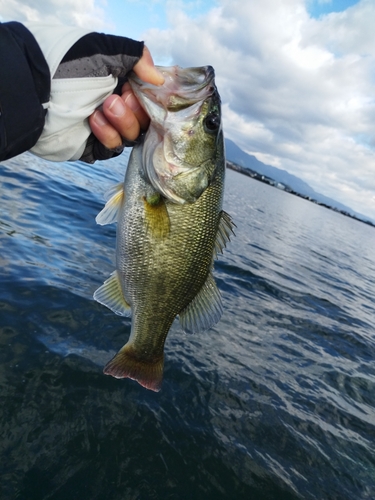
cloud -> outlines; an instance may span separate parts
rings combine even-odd
[[[105,11],[106,1],[102,0],[98,2],[94,0],[26,0],[19,2],[19,0],[0,0],[0,8],[1,16],[0,20],[5,21],[9,20],[22,22],[27,21],[37,21],[49,23],[65,24],[89,28],[94,30],[111,29],[112,24],[106,17]]]
[[[375,218],[375,208],[373,203],[375,171],[375,34],[372,21],[375,15],[375,3],[371,0],[364,0],[343,12],[333,13],[315,19],[310,17],[303,0],[244,2],[240,0],[219,0],[216,8],[196,18],[189,17],[181,8],[180,3],[169,2],[169,30],[152,29],[145,33],[145,39],[157,60],[162,59],[184,66],[214,65],[217,76],[217,82],[223,101],[225,133],[241,147],[261,159],[301,177],[317,190]]]

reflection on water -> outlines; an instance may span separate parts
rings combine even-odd
[[[79,163],[53,164],[27,155],[0,164],[2,207],[0,218],[0,344],[0,396],[1,498],[34,499],[157,499],[161,498],[206,499],[373,499],[375,478],[374,432],[375,428],[375,339],[374,335],[375,229],[228,170],[226,208],[237,224],[236,236],[214,268],[223,297],[225,312],[219,324],[208,332],[186,336],[175,323],[167,339],[165,377],[161,393],[151,393],[130,380],[118,380],[102,375],[102,367],[127,340],[130,330],[130,319],[118,317],[92,300],[92,294],[113,269],[115,227],[97,227],[94,220],[103,203],[103,192],[123,177],[124,157],[94,166]]]

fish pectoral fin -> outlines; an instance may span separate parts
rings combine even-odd
[[[135,380],[141,385],[146,388],[157,392],[160,390],[163,376],[164,360],[163,354],[160,358],[153,361],[142,359],[138,356],[136,354],[132,346],[127,343],[107,364],[104,369],[104,374],[112,376],[119,379],[122,378],[129,378]]]
[[[218,322],[222,314],[223,309],[222,306],[221,296],[211,272],[210,272],[206,281],[196,296],[179,315],[179,320],[183,330],[188,333],[198,332],[209,329]]]
[[[220,216],[220,220],[216,239],[215,244],[215,257],[218,253],[222,253],[227,244],[230,240],[231,234],[235,235],[234,230],[236,226],[231,217],[228,213],[222,210]]]
[[[119,183],[111,188],[105,195],[105,199],[108,200],[103,209],[99,213],[95,219],[97,224],[104,225],[110,224],[116,222],[117,220],[118,211],[124,199],[124,183]]]
[[[144,202],[145,218],[147,229],[153,237],[157,238],[162,239],[168,236],[170,231],[170,220],[166,205],[165,200],[160,194],[156,193],[152,196],[144,197]]]
[[[131,307],[124,298],[119,278],[117,271],[114,271],[109,278],[105,281],[103,285],[98,288],[95,292],[93,296],[95,300],[104,305],[110,309],[117,314],[123,316],[131,316]]]

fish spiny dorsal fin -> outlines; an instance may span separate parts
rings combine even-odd
[[[123,295],[117,271],[114,271],[109,278],[105,281],[103,285],[96,290],[93,296],[95,300],[104,305],[110,309],[117,314],[123,316],[131,316],[131,307],[126,301]]]
[[[182,328],[185,332],[190,333],[198,332],[209,329],[218,322],[222,314],[223,309],[222,307],[221,296],[211,272],[210,272],[206,281],[199,292],[186,308],[179,314],[179,320]]]
[[[226,212],[222,210],[220,216],[220,220],[216,239],[215,244],[215,257],[218,253],[222,253],[227,244],[230,240],[231,234],[235,235],[234,230],[236,226],[232,220],[231,216]]]
[[[117,221],[118,210],[123,202],[124,198],[124,183],[119,183],[106,192],[105,199],[108,200],[104,207],[97,216],[95,220],[96,220],[97,224],[106,225]]]

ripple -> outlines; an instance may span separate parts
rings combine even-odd
[[[375,347],[375,266],[374,229],[230,171],[225,206],[237,223],[236,236],[215,264],[215,276],[223,297],[224,315],[213,329],[193,335],[183,335],[176,321],[166,341],[165,375],[161,393],[150,393],[131,380],[118,380],[102,375],[102,365],[128,340],[131,320],[118,317],[92,300],[92,293],[113,270],[115,227],[97,228],[94,218],[103,205],[103,193],[124,176],[125,158],[92,166],[79,163],[53,164],[25,155],[0,164],[3,209],[0,224],[1,264],[0,315],[0,424],[1,459],[3,466],[0,490],[3,498],[62,499],[73,495],[83,499],[163,498],[246,499],[372,499],[374,483]]]

